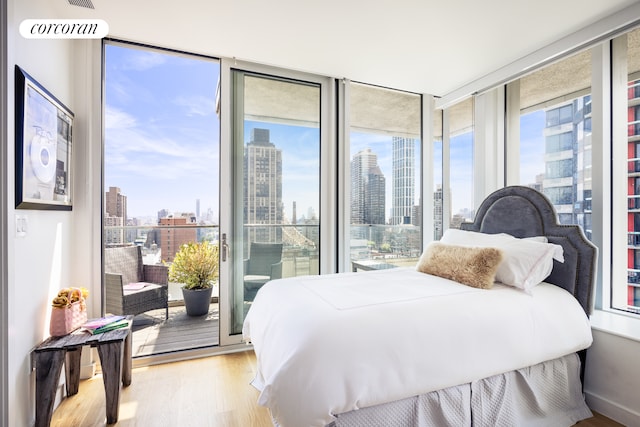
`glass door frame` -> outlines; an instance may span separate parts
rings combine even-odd
[[[338,208],[338,183],[337,171],[338,145],[336,141],[336,114],[335,109],[336,79],[224,58],[220,62],[220,74],[218,107],[220,112],[220,230],[221,242],[223,234],[227,236],[226,261],[221,247],[221,256],[219,286],[220,334],[220,346],[236,345],[242,343],[242,334],[232,334],[232,314],[234,270],[228,255],[235,253],[231,245],[235,239],[233,233],[236,228],[236,221],[242,221],[242,211],[234,213],[232,192],[234,175],[234,127],[237,121],[234,117],[234,105],[238,100],[234,97],[233,78],[233,70],[261,74],[278,78],[314,83],[320,86],[320,221],[320,274],[332,273],[337,271]]]

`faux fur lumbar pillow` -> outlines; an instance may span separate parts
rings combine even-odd
[[[500,249],[487,247],[481,248],[450,245],[432,241],[427,247],[421,257],[416,268],[418,271],[456,281],[463,284],[477,288],[488,289],[492,287],[498,267],[503,258],[503,253]]]

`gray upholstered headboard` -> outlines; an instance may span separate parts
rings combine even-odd
[[[565,263],[554,262],[552,273],[545,281],[561,287],[572,293],[582,306],[587,314],[592,314],[597,256],[597,247],[587,240],[582,229],[576,225],[558,225],[556,212],[549,200],[541,193],[531,188],[522,186],[510,186],[496,191],[488,196],[481,204],[472,223],[463,223],[460,229],[490,234],[507,233],[519,238],[545,235],[550,243],[563,245]]]

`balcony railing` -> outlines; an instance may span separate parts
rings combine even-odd
[[[352,224],[350,228],[350,256],[354,270],[360,269],[364,270],[371,269],[377,269],[415,265],[422,251],[421,227],[413,225]],[[365,260],[370,262],[365,263],[359,262]]]
[[[188,225],[164,226],[149,225],[133,226],[104,226],[105,242],[105,247],[110,247],[132,245],[138,245],[142,247],[143,259],[144,264],[170,264],[175,254],[183,244],[207,240],[215,243],[219,241],[219,225],[186,224]],[[248,258],[249,242],[253,241],[283,243],[282,260],[282,277],[288,277],[313,274],[319,274],[319,224],[278,225],[248,224],[244,227],[243,245],[244,249],[243,258]],[[178,301],[182,297],[179,285],[170,283],[169,287],[170,299]]]
[[[355,224],[351,226],[350,245],[350,261],[367,261],[368,269],[374,269],[415,265],[422,251],[421,227],[412,225],[388,225]],[[190,242],[199,242],[204,240],[219,242],[219,225],[188,224],[188,225],[168,225],[104,226],[105,247],[129,245],[138,245],[142,247],[144,264],[170,264],[181,245]],[[243,237],[244,259],[248,258],[249,243],[253,241],[283,243],[282,262],[282,277],[288,277],[319,274],[319,224],[285,224],[281,225],[245,224]],[[171,299],[178,300],[182,297],[178,284],[170,284]]]
[[[629,158],[628,161],[628,173],[636,173],[640,172],[640,158]]]
[[[638,121],[632,121],[634,122],[629,122],[628,127],[628,137],[639,135],[640,135],[640,122]]]
[[[631,232],[627,232],[628,236],[628,246],[631,250],[632,249],[640,248],[640,232],[636,232],[630,231]]]

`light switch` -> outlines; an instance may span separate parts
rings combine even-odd
[[[15,216],[16,220],[16,237],[24,237],[27,235],[28,227],[28,220],[26,215],[17,215]]]

